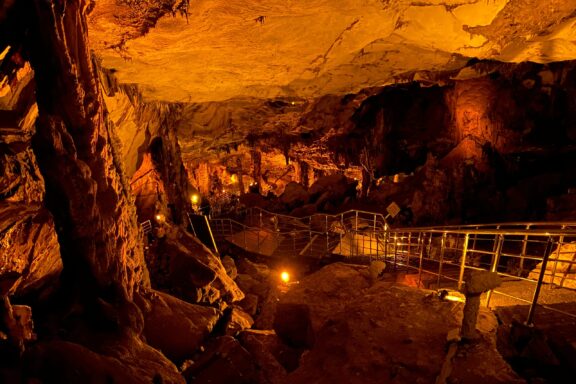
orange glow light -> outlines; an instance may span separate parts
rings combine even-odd
[[[280,276],[282,281],[285,283],[288,283],[290,279],[290,276],[288,272],[284,271],[283,271]]]

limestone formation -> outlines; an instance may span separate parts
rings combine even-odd
[[[227,322],[225,326],[225,334],[231,336],[236,336],[240,332],[246,329],[251,328],[254,323],[254,321],[250,315],[242,310],[236,307],[232,307],[227,315],[228,317]]]
[[[161,292],[152,291],[139,297],[137,302],[143,312],[144,320],[144,335],[148,344],[160,351],[174,362],[180,362],[192,356],[197,349],[203,344],[215,326],[221,315],[220,311],[213,308],[191,304]]]
[[[465,277],[463,291],[466,297],[462,322],[461,335],[463,339],[471,340],[477,337],[476,324],[480,307],[480,303],[481,299],[480,295],[484,292],[496,288],[502,284],[502,282],[498,274],[494,272],[484,271],[472,271]]]

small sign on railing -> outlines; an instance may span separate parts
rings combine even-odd
[[[401,209],[395,202],[392,202],[386,209],[388,216],[389,216],[393,218],[395,217],[400,213]]]
[[[152,225],[150,220],[147,220],[141,223],[140,224],[142,230],[145,235],[151,232],[152,230]]]

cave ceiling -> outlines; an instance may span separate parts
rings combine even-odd
[[[114,70],[119,83],[137,83],[145,99],[173,102],[203,103],[241,98],[313,98],[328,94],[343,94],[402,81],[408,76],[424,80],[432,73],[456,70],[463,67],[471,57],[509,62],[533,61],[542,63],[576,59],[576,0],[434,0],[418,1],[396,0],[268,0],[197,0],[189,1],[161,0],[98,0],[92,4],[89,21],[91,45],[104,67]]]

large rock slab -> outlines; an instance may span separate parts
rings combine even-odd
[[[161,292],[153,292],[140,297],[138,301],[144,316],[144,335],[151,346],[161,351],[169,358],[175,362],[179,362],[191,356],[201,345],[212,331],[221,315],[220,311],[213,308],[191,304]]]
[[[238,308],[232,307],[227,315],[227,320],[225,328],[225,334],[231,336],[235,336],[241,331],[245,329],[251,328],[254,323],[254,321],[251,316],[247,313]]]
[[[0,281],[3,276],[12,275],[10,284],[3,286],[1,294],[8,294],[21,295],[44,288],[51,288],[53,283],[58,277],[62,269],[62,263],[59,245],[52,217],[46,209],[35,206],[2,202],[0,206]]]
[[[219,298],[229,302],[239,301],[244,298],[244,294],[227,272],[219,257],[213,253],[192,235],[178,227],[166,225],[166,236],[158,240],[158,244],[148,257],[148,263],[151,267],[152,279],[159,289],[167,290],[190,301],[202,301],[208,303],[212,303]],[[215,290],[218,294],[214,295]]]

